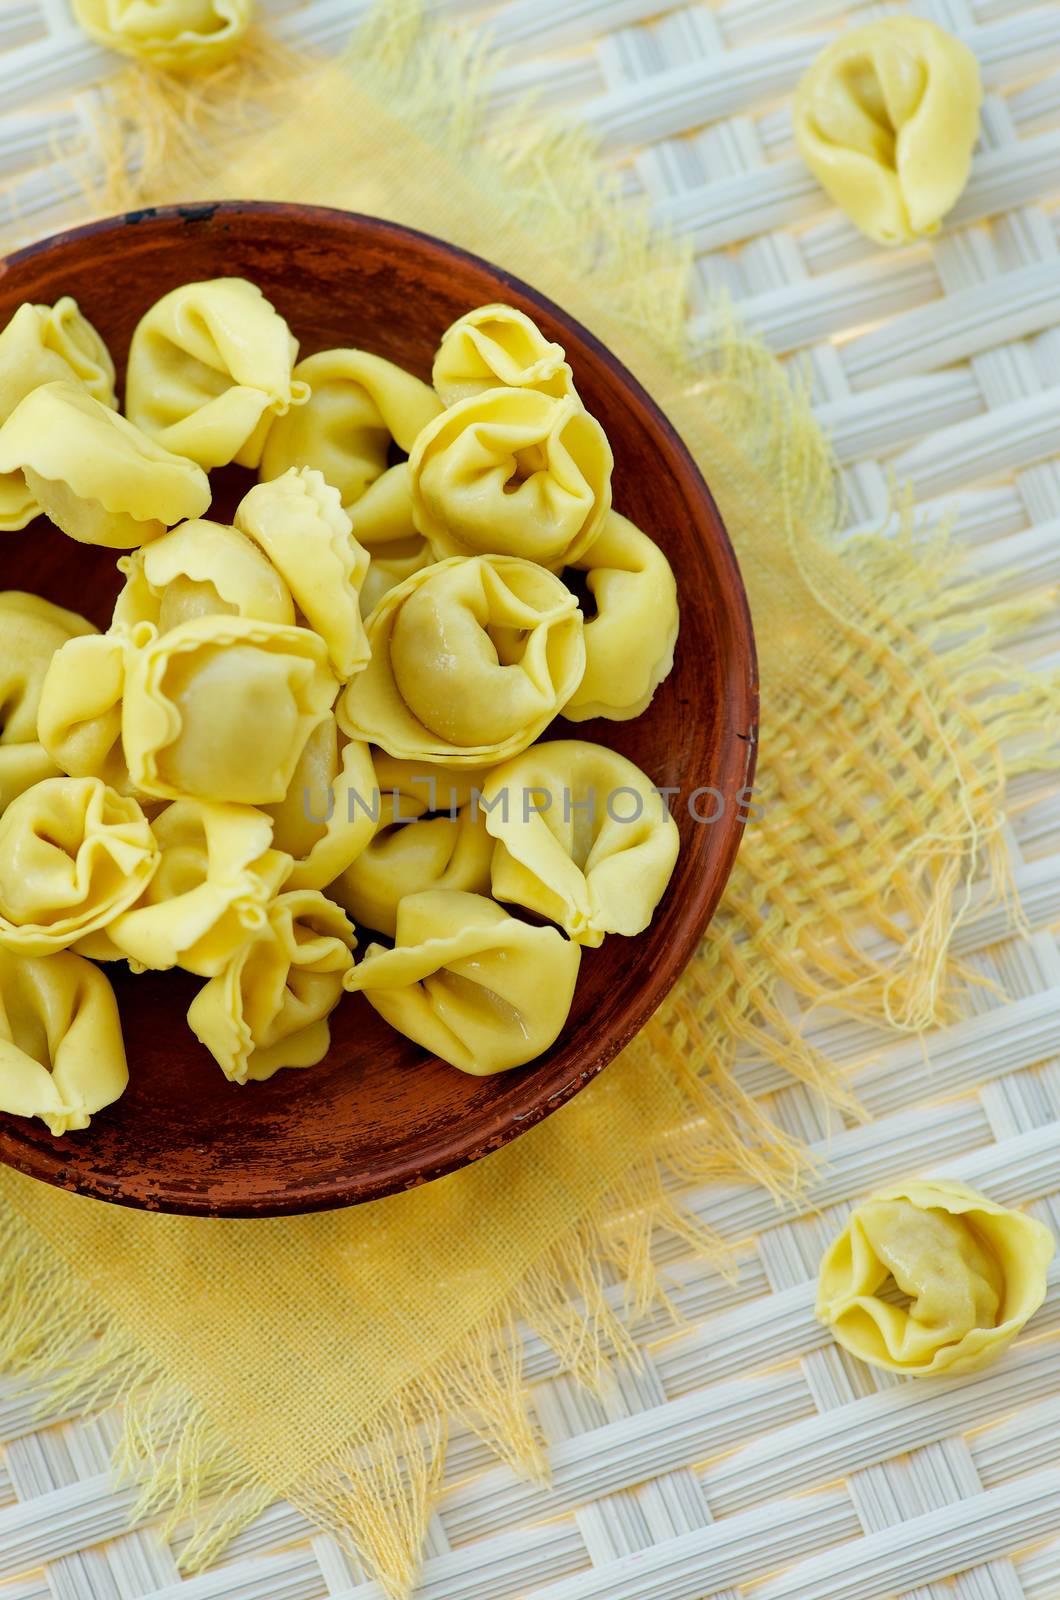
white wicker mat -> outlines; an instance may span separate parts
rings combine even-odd
[[[887,1178],[948,1171],[1060,1228],[1060,870],[1060,798],[1028,779],[1014,793],[1007,839],[1032,936],[1012,938],[1000,914],[985,914],[962,931],[961,951],[1009,997],[982,991],[971,1016],[926,1041],[896,1044],[844,1019],[815,1016],[811,1035],[835,1059],[851,1065],[872,1124],[828,1127],[817,1102],[751,1059],[744,1076],[788,1128],[821,1148],[825,1177],[804,1213],[781,1215],[753,1188],[705,1189],[687,1200],[738,1246],[739,1278],[727,1283],[672,1247],[660,1253],[686,1332],[657,1317],[635,1327],[644,1369],[615,1368],[615,1397],[605,1408],[558,1374],[548,1350],[526,1336],[537,1415],[551,1446],[555,1485],[549,1494],[520,1482],[466,1433],[450,1449],[450,1491],[432,1525],[421,1600],[733,1600],[738,1593],[762,1600],[1059,1600],[1060,1581],[1060,1266],[1029,1333],[997,1368],[970,1380],[900,1383],[845,1358],[812,1319],[813,1275],[821,1249],[857,1197]],[[835,0],[727,0],[715,7],[654,0],[516,0],[504,7],[436,0],[441,9],[488,14],[513,52],[497,93],[540,87],[554,103],[583,108],[634,191],[696,241],[701,296],[726,285],[778,353],[804,352],[819,409],[845,466],[853,522],[876,523],[887,510],[889,474],[911,481],[928,519],[956,504],[970,564],[1008,596],[1056,582],[1060,568],[1060,5],[1026,7],[1017,0],[925,0],[912,8],[961,34],[979,56],[987,89],[981,146],[969,187],[939,242],[885,254],[867,243],[824,200],[793,152],[788,99],[798,75],[836,26],[894,8],[871,5],[840,15]],[[124,1532],[129,1496],[106,1473],[113,1424],[105,1418],[41,1421],[7,1389],[0,1389],[0,1600],[381,1600],[352,1562],[285,1505],[274,1506],[207,1575],[180,1580],[171,1547],[152,1529]],[[0,176],[14,191],[0,206],[0,242],[54,230],[75,214],[48,149],[82,125],[109,58],[77,33],[64,0],[0,0]],[[279,25],[326,45],[342,41],[365,0],[269,6]],[[1058,632],[1049,624],[1020,641],[1028,661],[1056,665]]]

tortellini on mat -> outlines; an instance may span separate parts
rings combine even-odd
[[[117,1005],[106,975],[88,961],[67,952],[37,957],[13,953],[0,946],[0,1111],[43,1120],[53,1136],[87,1128],[92,1115],[119,1098],[127,1085],[128,1071]]]
[[[928,20],[895,14],[844,32],[821,53],[800,82],[792,116],[798,149],[814,176],[860,230],[878,243],[895,246],[935,232],[966,186],[978,130],[981,93],[977,59],[963,42]]]
[[[202,518],[180,524],[147,546],[119,559],[117,565],[127,580],[115,603],[112,626],[133,631],[140,623],[149,623],[160,632],[201,616],[233,615],[290,625],[296,621],[293,599],[285,581],[254,542],[232,527]]]
[[[432,384],[446,407],[496,387],[526,388],[557,398],[575,394],[573,376],[562,346],[546,339],[531,318],[517,309],[503,304],[487,304],[464,314],[445,331],[433,363]]]
[[[429,543],[417,529],[413,520],[411,488],[408,463],[404,462],[387,469],[349,509],[353,534],[369,555],[369,565],[361,586],[360,603],[362,615],[366,618],[386,592],[435,560]]]
[[[391,441],[408,454],[422,428],[442,411],[441,403],[429,385],[384,358],[357,349],[333,349],[308,357],[295,368],[295,377],[312,392],[308,404],[272,423],[261,460],[261,477],[272,480],[294,467],[314,467],[339,491],[344,504],[350,508],[387,467]]]
[[[595,601],[596,613],[585,623],[586,670],[578,689],[564,708],[564,716],[575,722],[601,716],[619,721],[633,719],[645,712],[658,686],[672,669],[679,624],[676,582],[668,561],[658,546],[627,519],[612,510],[591,549],[573,565],[588,572],[587,586]]]
[[[198,72],[223,63],[238,46],[250,24],[255,0],[74,0],[74,13],[83,30],[99,42],[136,59],[175,72]]]
[[[319,1063],[331,1043],[328,1019],[342,995],[344,974],[352,967],[353,930],[341,909],[317,891],[305,890],[280,894],[269,906],[266,929],[243,946],[219,975],[211,979],[192,1001],[187,1020],[197,1038],[209,1049],[228,1078],[238,1083],[267,1079],[282,1067],[308,1067]]]
[[[582,619],[575,597],[560,580],[538,565],[512,557],[453,558],[426,568],[386,593],[368,620],[371,661],[347,686],[336,713],[348,736],[378,744],[391,755],[461,766],[484,766],[525,749],[573,694],[586,666]]]
[[[42,683],[37,715],[38,736],[44,749],[63,773],[80,777],[97,777],[124,793],[131,788],[122,742],[122,710],[127,660],[133,644],[122,634],[92,634],[72,637],[55,652]]]
[[[344,739],[333,715],[328,715],[314,730],[303,749],[284,801],[265,808],[275,823],[274,843],[293,859],[286,886],[291,889],[325,889],[360,855],[372,838],[376,825],[373,815],[376,781],[371,752],[364,742]]]
[[[400,904],[407,895],[430,889],[450,889],[488,895],[494,842],[486,829],[483,813],[471,800],[482,774],[434,767],[425,772],[423,762],[398,760],[379,751],[375,755],[372,798],[378,809],[378,821],[372,824],[372,837],[327,891],[358,923],[393,938]]]
[[[496,388],[452,405],[420,433],[409,457],[415,521],[438,557],[498,553],[517,556],[557,568],[575,561],[592,545],[611,506],[612,453],[604,431],[573,395],[556,399],[529,389]]]
[[[122,711],[122,742],[131,782],[141,792],[165,798],[187,797],[256,805],[284,800],[308,737],[329,712],[339,687],[329,668],[326,643],[311,630],[227,616],[195,618],[127,652]]]
[[[1051,1231],[1025,1213],[1004,1208],[958,1182],[924,1180],[886,1188],[854,1210],[848,1224],[821,1261],[816,1314],[846,1349],[875,1366],[910,1375],[961,1374],[983,1368],[1002,1354],[1044,1300],[1047,1268],[1056,1248]]]
[[[208,978],[220,972],[247,940],[266,929],[268,907],[288,877],[292,858],[274,847],[272,820],[255,808],[184,799],[172,802],[150,824],[160,855],[157,868],[137,904],[110,921],[105,932],[115,951],[139,969],[165,970],[176,966]]]
[[[395,947],[369,946],[362,961],[345,975],[345,988],[362,994],[386,1021],[429,1051],[469,1074],[484,1076],[524,1064],[551,1047],[570,1015],[581,950],[556,930],[522,923],[484,896],[451,889],[434,889],[406,896],[398,907]]]
[[[333,669],[341,680],[349,679],[366,664],[370,652],[361,618],[360,588],[368,568],[369,556],[353,536],[350,517],[343,508],[339,494],[315,468],[291,469],[272,481],[261,483],[249,491],[235,512],[235,526],[260,548],[286,583],[305,622],[326,642]]]
[[[20,954],[43,955],[71,946],[86,935],[103,928],[142,895],[157,866],[160,853],[145,814],[134,799],[119,794],[97,778],[58,777],[44,780],[15,798],[0,819],[0,945]]]
[[[632,936],[645,930],[669,882],[679,851],[679,835],[664,798],[635,764],[606,747],[583,741],[543,741],[492,771],[484,783],[482,804],[489,832],[498,841],[492,864],[493,895],[558,923],[577,943],[598,947],[609,932]]]
[[[79,542],[130,549],[158,537],[172,524],[201,515],[210,504],[211,492],[206,474],[190,460],[174,454],[73,382],[55,381],[34,389],[22,400],[0,428],[0,474],[20,473],[35,501],[56,526]]]
[[[141,319],[131,341],[126,384],[126,409],[130,420],[162,445],[209,469],[231,462],[253,468],[259,465],[266,434],[274,419],[309,400],[308,385],[291,374],[298,346],[284,320],[256,286],[241,278],[227,277],[182,285],[161,298]]]

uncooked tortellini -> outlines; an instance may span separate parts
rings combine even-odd
[[[106,934],[116,951],[138,967],[160,971],[176,966],[209,978],[220,972],[248,939],[261,933],[267,925],[267,907],[288,877],[292,859],[272,845],[272,822],[255,808],[184,799],[171,803],[152,821],[151,828],[160,853],[158,865],[139,901],[108,924]]]
[[[116,407],[113,364],[104,343],[70,296],[63,296],[54,306],[22,304],[0,334],[0,422],[4,421],[27,394],[46,383],[60,380],[81,382],[93,397],[111,407]],[[20,471],[0,475],[0,532],[23,528],[40,510]]]
[[[77,21],[92,38],[126,55],[175,72],[200,71],[224,62],[238,45],[250,23],[254,0],[73,0]]]
[[[340,724],[350,736],[376,743],[391,755],[452,765],[483,766],[528,747],[580,683],[585,661],[581,614],[574,596],[558,578],[532,563],[509,557],[456,558],[423,569],[385,595],[367,622],[372,657],[366,669],[351,681],[337,707]]]
[[[121,1097],[129,1078],[116,1001],[107,978],[92,963],[67,952],[38,957],[12,953],[0,946],[0,1111],[43,1120],[53,1135],[88,1128],[92,1114]]]
[[[311,630],[235,617],[206,616],[180,624],[157,638],[146,637],[126,654],[121,740],[132,783],[142,793],[168,798],[190,797],[256,805],[284,800],[308,737],[329,712],[339,686],[329,669],[325,642]]]
[[[80,777],[98,777],[123,793],[131,788],[122,742],[122,707],[127,661],[133,645],[124,634],[93,634],[72,637],[55,652],[42,683],[37,715],[38,735],[42,746],[61,772]]]
[[[150,623],[161,632],[199,616],[235,615],[284,624],[295,623],[295,608],[286,583],[254,543],[232,527],[202,518],[182,523],[146,547],[118,560],[117,564],[127,579],[114,607],[113,625],[131,631],[140,623]]]
[[[170,452],[74,382],[56,381],[30,391],[0,428],[0,473],[21,473],[29,492],[53,523],[78,542],[130,549],[160,536],[168,525],[201,515],[210,504],[211,492],[206,474],[191,461]]]
[[[542,742],[492,771],[482,788],[487,827],[498,842],[492,865],[493,894],[499,899],[513,902],[560,924],[575,941],[597,947],[608,932],[632,936],[646,929],[673,871],[679,848],[679,834],[662,795],[633,763],[606,747],[580,741]]]
[[[995,1204],[959,1182],[924,1180],[903,1184],[878,1193],[853,1211],[849,1223],[821,1261],[816,1313],[848,1351],[874,1365],[899,1373],[956,1375],[977,1370],[1000,1356],[1044,1300],[1047,1269],[1056,1245],[1049,1230],[1030,1216]],[[896,1289],[908,1303],[898,1305],[882,1292]]]
[[[445,331],[434,360],[432,380],[440,399],[447,406],[497,387],[527,388],[557,398],[574,394],[573,376],[562,346],[546,339],[528,315],[505,304],[488,304],[466,313]]]
[[[602,428],[572,395],[556,399],[532,390],[496,388],[453,405],[421,432],[409,457],[415,522],[439,557],[491,553],[514,555],[557,568],[575,561],[591,546],[611,505],[612,453]]]
[[[378,822],[372,825],[373,836],[328,891],[358,922],[391,938],[395,934],[399,904],[405,896],[428,889],[453,889],[488,895],[494,842],[486,829],[483,815],[473,799],[482,775],[436,767],[424,770],[424,762],[398,760],[379,751],[375,758],[373,801],[378,805]]]
[[[362,615],[367,617],[385,593],[425,566],[432,564],[434,557],[427,540],[416,529],[412,514],[411,488],[408,463],[404,462],[387,469],[349,509],[353,533],[371,558],[361,586],[360,603]]]
[[[290,470],[274,480],[257,485],[244,497],[235,514],[236,527],[259,546],[284,579],[308,625],[326,641],[334,672],[344,681],[365,666],[369,651],[361,617],[360,590],[370,558],[351,533],[351,522],[337,492],[316,469],[305,468]]]
[[[311,355],[295,369],[295,377],[312,391],[308,404],[271,424],[261,461],[261,477],[272,480],[295,466],[317,468],[340,493],[344,504],[350,508],[386,467],[392,440],[408,454],[422,428],[441,411],[441,404],[429,385],[381,357],[356,349],[334,349]]]
[[[329,714],[312,732],[302,752],[284,801],[265,808],[275,823],[274,843],[294,859],[286,886],[291,889],[324,889],[358,857],[372,837],[376,826],[373,816],[376,783],[371,753],[365,743],[343,738],[333,716]]]
[[[599,716],[622,721],[637,717],[646,710],[659,684],[671,671],[679,623],[676,583],[667,559],[657,545],[625,518],[612,510],[598,539],[575,565],[588,572],[587,585],[595,600],[596,614],[585,623],[586,670],[578,689],[564,708],[565,717],[576,722]]]
[[[795,136],[801,155],[821,185],[861,231],[880,244],[895,245],[937,231],[941,218],[951,209],[966,185],[978,129],[981,94],[977,60],[964,43],[929,21],[913,16],[895,14],[844,32],[820,54],[800,83],[794,105]]]
[[[94,633],[92,625],[80,616],[29,593],[18,591],[0,592],[0,812],[16,795],[45,777],[59,775],[59,768],[37,740],[37,724],[42,685],[54,654],[61,645],[74,636]]]
[[[188,1020],[193,1032],[215,1057],[227,1077],[237,1083],[266,1079],[283,1067],[309,1067],[322,1060],[331,1042],[328,1017],[342,995],[343,977],[352,964],[353,932],[342,910],[318,892],[305,890],[280,894],[269,907],[265,931],[243,945],[221,973],[206,984],[189,1007]]]
[[[467,1073],[482,1076],[519,1066],[544,1052],[557,1038],[570,1012],[581,950],[554,929],[522,923],[484,896],[437,888],[405,897],[398,906],[395,948],[370,945],[363,960],[345,975],[345,988],[362,993],[387,1022],[431,1052]]]
[[[161,444],[208,469],[234,461],[249,468],[259,465],[265,435],[274,419],[308,400],[307,384],[291,377],[298,346],[286,323],[256,286],[236,276],[185,284],[158,300],[138,323],[130,347],[126,388],[126,410],[131,420]]]
[[[120,795],[97,778],[58,777],[44,780],[15,798],[0,819],[0,945],[21,954],[43,955],[72,945],[86,935],[103,928],[142,894],[158,863],[159,852],[146,817],[134,799]]]

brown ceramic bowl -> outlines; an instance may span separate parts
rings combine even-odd
[[[649,931],[637,938],[608,937],[600,949],[586,951],[569,1024],[551,1051],[523,1069],[483,1079],[462,1075],[389,1029],[361,996],[346,997],[333,1018],[331,1051],[319,1066],[243,1087],[229,1084],[186,1027],[185,1011],[200,981],[181,973],[133,975],[111,967],[125,1031],[132,1080],[122,1100],[94,1116],[89,1130],[54,1139],[38,1121],[0,1115],[0,1159],[45,1181],[111,1202],[166,1211],[251,1217],[345,1206],[416,1185],[488,1154],[566,1102],[613,1058],[657,1008],[696,946],[726,882],[741,834],[739,795],[753,776],[757,706],[754,645],[740,574],[712,497],[679,437],[629,372],[582,327],[524,283],[439,240],[368,217],[292,205],[240,202],[133,213],[51,238],[0,262],[0,327],[23,301],[49,302],[70,293],[104,336],[121,372],[135,323],[155,299],[184,282],[227,274],[252,279],[288,320],[304,354],[339,345],[363,346],[427,378],[442,329],[472,306],[502,300],[523,309],[566,348],[581,395],[607,431],[615,453],[614,503],[664,547],[677,575],[683,617],[675,669],[640,719],[550,729],[607,743],[633,759],[659,784],[690,791],[709,784],[724,796],[724,814],[712,825],[695,824],[684,801],[673,803],[683,845],[675,873]],[[106,626],[119,584],[112,551],[77,544],[41,520],[0,548],[0,588],[27,588]],[[231,468],[215,476],[214,516],[227,516],[251,475]]]

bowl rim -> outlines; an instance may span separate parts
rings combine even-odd
[[[676,983],[711,921],[732,869],[747,819],[732,810],[712,887],[694,906],[694,915],[684,916],[668,946],[666,972],[650,993],[642,985],[630,998],[616,997],[607,1041],[575,1075],[553,1087],[543,1083],[537,1103],[522,1113],[499,1109],[477,1116],[473,1141],[456,1150],[444,1130],[412,1152],[389,1151],[383,1169],[292,1189],[278,1187],[268,1201],[226,1204],[195,1197],[127,1192],[128,1180],[78,1172],[66,1152],[49,1150],[19,1136],[6,1121],[0,1127],[0,1161],[29,1176],[109,1203],[179,1214],[254,1219],[341,1209],[423,1185],[481,1159],[545,1119],[598,1075],[639,1033]],[[752,787],[758,750],[759,686],[755,636],[743,578],[724,521],[695,459],[669,419],[636,377],[591,330],[543,293],[498,264],[429,233],[386,219],[333,207],[288,202],[236,199],[141,208],[91,221],[32,242],[0,259],[0,278],[10,268],[63,245],[76,244],[155,220],[193,223],[249,214],[277,220],[289,218],[368,228],[399,243],[412,240],[449,260],[465,261],[518,293],[588,346],[649,415],[673,452],[682,459],[713,530],[717,563],[727,569],[726,604],[736,608],[729,625],[737,647],[734,672],[726,687],[734,699],[719,757],[719,776],[739,778],[733,792]]]

